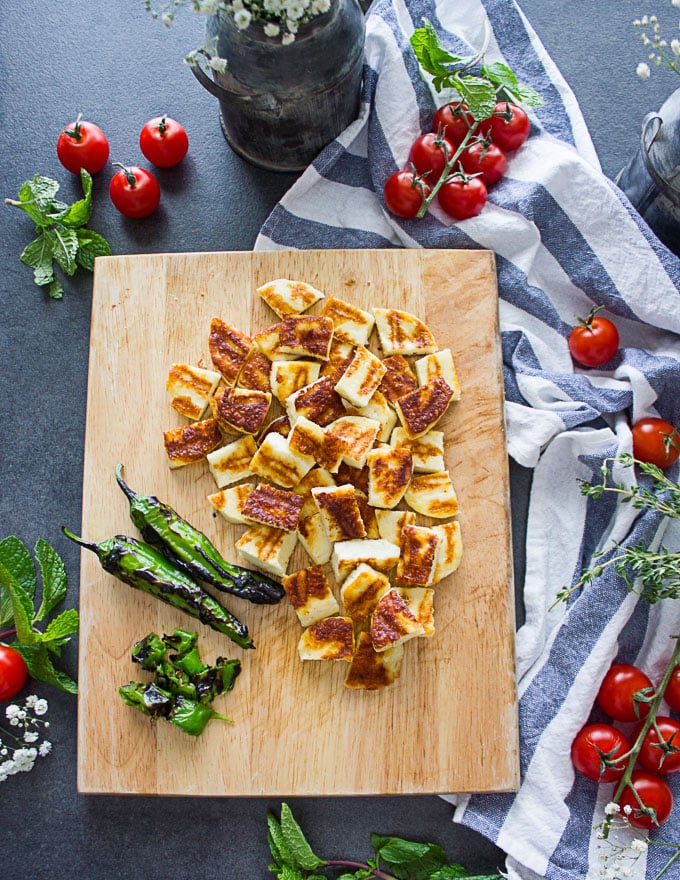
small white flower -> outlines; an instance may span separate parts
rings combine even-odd
[[[263,6],[265,11],[274,15],[280,15],[282,11],[283,7],[282,0],[264,0]]]
[[[676,56],[680,55],[680,39],[675,39],[671,41],[670,46],[672,51]]]
[[[173,16],[169,13],[164,13],[161,17],[162,24],[166,27],[171,27],[173,23]]]
[[[32,731],[28,730],[24,733],[23,738],[24,742],[29,743],[33,743],[37,741],[39,737],[38,731]]]
[[[38,699],[33,707],[34,711],[37,716],[41,716],[45,714],[48,710],[48,704],[47,700],[43,699]]]
[[[38,700],[37,695],[30,695],[26,698],[25,703],[27,708],[33,708],[36,704]]]
[[[209,16],[216,14],[218,10],[220,5],[219,0],[202,0],[199,2],[198,11],[199,13],[204,15]]]
[[[605,805],[604,811],[605,815],[612,815],[616,814],[620,812],[620,805],[614,802],[610,802]]]
[[[35,760],[37,756],[37,750],[34,748],[17,748],[14,753],[14,763],[17,767],[19,772],[28,772],[33,768]]]
[[[313,15],[326,13],[330,8],[330,0],[313,0],[311,7],[311,11]]]
[[[39,747],[38,754],[42,757],[46,757],[50,753],[52,749],[52,745],[50,741],[45,740]]]
[[[630,846],[633,851],[637,853],[643,853],[647,851],[648,845],[646,841],[640,838],[636,838],[631,842]],[[678,0],[677,5],[680,5],[680,0]]]
[[[636,73],[639,78],[643,80],[646,80],[650,78],[651,72],[648,64],[644,62],[640,62],[636,68]]]
[[[224,73],[227,68],[227,60],[219,57],[212,57],[208,62],[208,66],[212,69],[219,73]]]
[[[632,812],[632,808],[630,805],[626,804],[623,809],[624,814],[627,816],[631,814]]]
[[[241,30],[246,29],[249,25],[252,18],[252,14],[247,9],[243,9],[235,11],[234,16],[234,22],[237,28]]]
[[[286,21],[286,28],[290,34],[296,34],[299,26],[297,21],[293,19],[288,18]]]
[[[271,22],[265,24],[263,29],[266,36],[271,37],[277,37],[280,32],[279,26]]]
[[[282,37],[281,41],[283,45],[290,45],[295,39],[295,34],[290,32],[286,32]]]
[[[0,764],[0,781],[5,781],[10,775],[14,775],[17,771],[18,772],[14,761],[12,760],[8,760]]]
[[[286,12],[287,18],[294,20],[300,19],[304,14],[305,8],[301,0],[290,0],[286,7]]]
[[[7,719],[11,722],[13,718],[18,718],[20,714],[21,710],[19,706],[15,704],[11,704],[6,707],[5,714]]]

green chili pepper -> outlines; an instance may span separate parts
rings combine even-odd
[[[193,526],[168,505],[162,502],[155,496],[144,496],[131,490],[122,477],[122,465],[118,464],[115,470],[116,480],[129,501],[131,519],[146,541],[158,547],[189,575],[212,585],[218,589],[235,595],[257,604],[275,604],[283,597],[284,591],[279,584],[262,574],[232,564],[226,561],[205,534]]]
[[[134,645],[132,655],[132,661],[139,664],[143,669],[154,671],[163,659],[166,651],[166,646],[157,634],[151,633],[144,639],[139,641]]]
[[[170,711],[173,700],[170,694],[158,687],[155,683],[133,682],[119,688],[119,694],[127,704],[136,708],[144,714],[153,717],[164,717]]]
[[[103,569],[130,586],[145,592],[176,608],[181,610],[227,636],[243,648],[255,648],[245,625],[199,586],[180,569],[154,548],[130,537],[119,535],[98,544],[85,541],[62,527],[63,533],[76,543],[94,552],[98,557]]]
[[[214,718],[231,723],[231,719],[217,712],[208,706],[181,695],[174,696],[154,683],[133,682],[119,688],[119,694],[127,704],[153,719],[161,717],[193,736],[199,736],[209,721]]]
[[[231,719],[216,712],[211,707],[180,696],[175,700],[172,708],[166,717],[168,721],[192,736],[199,736],[203,731],[209,720],[216,718],[231,723]]]

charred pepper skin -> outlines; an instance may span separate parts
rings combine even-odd
[[[145,496],[134,492],[122,478],[122,465],[118,464],[115,470],[116,480],[129,501],[131,520],[141,533],[144,540],[157,547],[190,576],[209,583],[219,590],[234,594],[255,604],[276,604],[284,597],[284,590],[279,584],[262,574],[228,563],[204,533],[194,527],[171,507],[154,496]]]
[[[147,593],[199,620],[213,629],[224,634],[241,647],[246,649],[255,647],[244,624],[206,592],[166,557],[154,548],[131,537],[117,535],[98,544],[86,541],[62,527],[63,533],[77,544],[94,552],[97,556],[103,569],[130,586]]]

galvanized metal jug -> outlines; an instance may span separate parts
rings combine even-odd
[[[364,15],[357,0],[332,0],[331,10],[302,25],[292,43],[283,46],[280,38],[265,37],[261,22],[252,22],[245,30],[239,30],[229,14],[214,15],[208,22],[208,38],[217,37],[219,55],[228,60],[226,73],[212,72],[212,77],[197,64],[191,68],[201,84],[219,99],[222,129],[228,142],[235,152],[255,165],[274,171],[299,171],[304,169],[329,142],[355,119],[359,112],[365,32]]]

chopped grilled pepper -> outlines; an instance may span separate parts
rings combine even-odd
[[[232,564],[226,561],[205,534],[193,526],[168,505],[162,502],[155,496],[146,496],[133,492],[122,478],[122,465],[118,464],[115,470],[117,482],[129,501],[131,519],[146,541],[158,547],[191,577],[204,581],[223,591],[236,595],[256,604],[276,604],[284,596],[284,590],[279,584],[262,574]]]
[[[163,659],[166,651],[166,646],[157,634],[152,633],[144,639],[136,643],[133,649],[132,658],[133,662],[137,663],[144,669],[154,671]]]
[[[183,611],[219,632],[223,633],[243,648],[255,648],[246,628],[235,616],[195,583],[190,577],[156,549],[133,538],[122,535],[117,535],[98,544],[86,541],[62,527],[63,533],[73,541],[95,553],[99,559],[103,569],[130,586],[154,596],[164,602]]]

